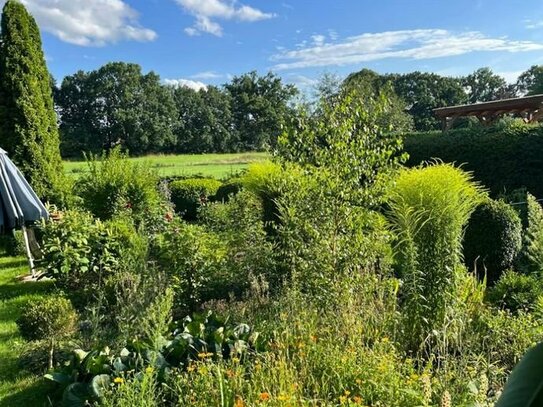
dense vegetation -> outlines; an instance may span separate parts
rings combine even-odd
[[[8,153],[24,174],[39,196],[57,202],[64,202],[65,182],[59,147],[59,136],[50,83],[50,79],[41,45],[40,32],[34,19],[18,1],[8,1],[4,6],[1,23],[0,52],[0,144]]]
[[[516,180],[515,191],[493,187],[478,168],[483,167],[488,152],[463,157],[476,168],[473,173],[453,163],[434,161],[405,167],[409,150],[426,142],[400,133],[411,126],[432,127],[428,100],[462,93],[455,80],[419,73],[384,77],[367,71],[342,85],[324,84],[317,102],[292,110],[287,100],[293,91],[272,74],[260,79],[255,73],[236,78],[223,90],[215,89],[199,92],[191,122],[213,119],[200,111],[208,95],[216,100],[228,97],[233,109],[223,119],[232,120],[237,148],[274,148],[273,160],[251,164],[247,170],[223,180],[208,178],[162,179],[149,163],[130,160],[124,149],[135,148],[139,153],[163,144],[155,139],[161,135],[176,143],[177,122],[164,119],[177,105],[167,101],[150,118],[134,106],[156,107],[159,98],[141,99],[143,91],[179,98],[189,90],[163,88],[155,74],[142,75],[137,66],[118,63],[65,80],[74,92],[90,87],[73,100],[72,124],[83,125],[87,144],[97,125],[98,142],[92,149],[108,151],[87,155],[88,171],[82,173],[59,206],[50,208],[54,216],[35,225],[42,253],[37,263],[40,280],[23,283],[0,279],[0,331],[18,340],[0,338],[0,404],[127,407],[132,406],[411,406],[492,405],[499,399],[510,372],[526,350],[543,339],[543,211],[531,186]],[[474,99],[494,98],[478,85],[490,76],[492,94],[504,84],[484,70],[467,79]],[[539,129],[513,124],[506,130],[520,133],[502,143],[521,144]],[[416,94],[437,82],[441,90],[418,102]],[[499,164],[513,173],[522,154]],[[17,251],[16,237],[3,239],[6,251]],[[431,149],[423,148],[409,159],[422,161]],[[537,81],[525,74],[522,78],[529,92]],[[97,115],[89,123],[81,115],[85,108]],[[434,142],[440,147],[457,133]],[[512,382],[522,382],[522,373],[514,373]],[[493,133],[481,130],[481,140]],[[129,98],[127,106],[117,96]],[[28,122],[36,119],[29,110]]]
[[[274,148],[281,133],[306,110],[318,109],[318,102],[300,102],[295,86],[284,84],[279,77],[271,73],[260,77],[255,71],[237,76],[221,87],[211,86],[197,91],[186,87],[174,87],[160,83],[159,76],[152,72],[143,74],[139,65],[117,62],[108,64],[94,71],[86,72],[81,71],[66,77],[54,92],[60,123],[62,155],[66,157],[78,157],[84,152],[100,153],[119,145],[134,155],[153,153],[198,153],[260,151]],[[456,78],[421,72],[382,75],[366,69],[348,76],[343,82],[331,75],[324,75],[316,89],[316,99],[332,97],[340,89],[357,92],[357,98],[368,99],[385,92],[390,101],[388,113],[381,124],[386,128],[390,124],[397,132],[437,130],[440,125],[434,116],[432,109],[456,104],[481,102],[536,93],[543,82],[543,71],[535,65],[524,73],[513,86],[487,68],[482,68],[465,77]]]

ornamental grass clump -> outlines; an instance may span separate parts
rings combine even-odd
[[[427,339],[433,330],[439,329],[444,321],[447,305],[453,301],[455,285],[455,277],[462,265],[462,239],[465,227],[471,214],[485,195],[480,186],[473,181],[472,175],[450,164],[437,164],[402,170],[397,178],[396,183],[390,197],[390,219],[397,236],[395,256],[397,270],[403,282],[401,293],[406,340],[411,350],[417,350]]]

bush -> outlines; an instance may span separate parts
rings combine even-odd
[[[77,315],[70,301],[62,297],[48,297],[30,303],[25,306],[20,317],[17,321],[18,326],[22,336],[28,340],[47,340],[49,343],[49,360],[48,367],[52,369],[55,343],[71,335],[75,332],[76,328]]]
[[[475,178],[491,191],[493,196],[524,187],[537,198],[543,198],[543,185],[541,181],[543,174],[543,125],[527,125],[522,123],[514,122],[510,125],[451,130],[445,133],[436,131],[432,132],[407,134],[404,138],[404,148],[409,155],[408,166],[417,166],[426,161],[437,158],[449,163],[466,163],[463,167],[468,171],[472,171]]]
[[[127,155],[122,153],[118,147],[108,153],[104,153],[101,157],[91,156],[87,162],[89,170],[77,181],[76,190],[83,200],[83,207],[97,217],[103,220],[111,219],[115,214],[128,210],[138,222],[149,211],[161,204],[163,200],[158,190],[159,179],[157,173],[146,163],[130,161]]]
[[[526,214],[525,227],[522,240],[522,248],[518,260],[518,267],[525,273],[540,273],[543,269],[543,209],[540,204],[532,194],[526,194],[526,204],[524,205]]]
[[[94,219],[88,212],[68,211],[64,213],[59,221],[43,221],[42,225],[43,241],[42,247],[43,257],[37,264],[38,269],[43,272],[43,276],[54,279],[56,284],[67,292],[78,306],[82,306],[102,295],[102,288],[106,279],[120,269],[123,262],[134,260],[143,262],[146,250],[144,238],[137,234],[133,224],[125,219],[113,219],[107,222]]]
[[[198,209],[209,201],[211,197],[215,195],[221,185],[221,182],[217,180],[209,178],[193,178],[183,180],[175,181],[170,184],[171,196],[176,212],[183,215],[184,219],[189,220],[196,220]]]
[[[212,198],[213,201],[218,202],[227,202],[234,196],[239,193],[242,188],[242,182],[240,178],[231,179],[220,186],[217,190],[215,194]]]
[[[22,231],[18,230],[13,230],[13,234],[0,235],[0,246],[5,252],[6,256],[20,256],[26,254],[26,250]]]
[[[209,297],[216,299],[228,299],[232,293],[239,299],[247,290],[251,282],[257,279],[263,279],[277,287],[274,245],[268,240],[262,219],[262,204],[258,197],[244,190],[234,196],[226,203],[214,203],[204,208],[200,214],[200,219],[207,229],[217,234],[222,241],[226,243],[226,252],[225,265],[220,275],[215,276],[209,285]]]
[[[543,282],[540,278],[533,275],[523,275],[510,270],[505,272],[492,288],[487,292],[487,297],[490,302],[497,307],[507,309],[513,312],[524,311],[532,311],[537,309],[539,300],[543,295]]]
[[[171,279],[171,284],[175,291],[175,306],[183,312],[192,312],[204,301],[208,299],[205,294],[211,282],[220,275],[224,268],[227,249],[224,241],[216,234],[208,231],[203,227],[198,225],[188,224],[182,221],[173,221],[168,230],[155,242],[156,246],[153,251],[157,257],[158,263],[168,274]]]
[[[514,209],[504,201],[488,200],[476,208],[470,218],[464,239],[464,250],[465,262],[469,270],[475,270],[481,279],[486,275],[488,284],[491,285],[498,280],[503,271],[512,267],[521,248],[522,232],[522,226],[520,218]]]
[[[411,349],[416,350],[432,330],[439,329],[443,325],[447,306],[454,302],[457,274],[461,268],[463,231],[471,214],[483,197],[481,190],[473,180],[471,175],[449,164],[440,164],[401,170],[390,196],[390,219],[397,236],[397,246],[394,254],[399,275],[403,282],[402,290],[404,319],[408,345]]]

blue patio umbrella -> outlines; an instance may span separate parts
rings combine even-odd
[[[25,242],[25,246],[32,271],[34,267],[28,239],[28,235],[26,225],[33,222],[49,218],[48,212],[20,171],[9,158],[6,152],[0,148],[0,230],[5,233],[14,229],[22,229]]]

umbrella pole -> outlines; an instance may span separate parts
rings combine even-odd
[[[35,275],[34,266],[34,262],[30,248],[29,240],[26,227],[23,224],[22,229],[25,247],[31,271],[32,276],[34,279]]]

